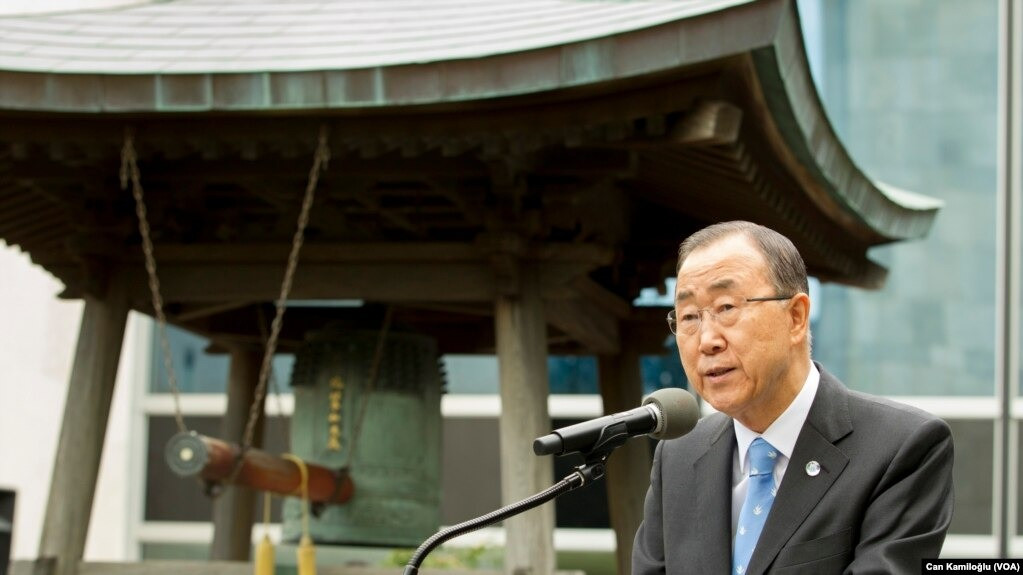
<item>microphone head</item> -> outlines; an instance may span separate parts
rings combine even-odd
[[[663,388],[652,393],[643,400],[643,405],[653,405],[660,415],[660,422],[659,429],[649,434],[650,436],[660,440],[672,439],[683,436],[694,428],[700,417],[700,409],[694,396],[688,391],[678,388]]]

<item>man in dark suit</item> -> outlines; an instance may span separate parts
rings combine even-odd
[[[952,516],[952,438],[945,422],[917,409],[850,390],[810,358],[809,301],[805,264],[790,240],[771,230],[748,222],[727,222],[706,228],[689,237],[680,247],[675,306],[668,319],[689,381],[702,398],[719,412],[703,419],[689,435],[657,444],[642,524],[637,533],[633,554],[632,575],[659,573],[732,574],[919,573],[921,558],[937,558]]]

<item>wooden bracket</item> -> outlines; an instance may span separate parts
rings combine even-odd
[[[705,146],[727,144],[733,144],[738,141],[739,133],[742,121],[743,111],[735,105],[722,101],[704,101],[699,103],[672,127],[669,137],[672,143],[689,146]]]

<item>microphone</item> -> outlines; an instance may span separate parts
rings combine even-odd
[[[533,449],[536,455],[562,455],[575,452],[589,453],[605,448],[613,449],[625,442],[628,438],[641,435],[649,435],[657,439],[671,439],[680,437],[694,428],[700,416],[699,408],[693,395],[687,391],[679,388],[664,388],[654,392],[644,399],[642,406],[631,410],[604,416],[561,428],[534,440]]]

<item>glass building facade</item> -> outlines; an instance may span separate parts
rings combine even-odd
[[[822,285],[815,336],[815,357],[853,389],[899,398],[932,411],[950,422],[956,445],[956,509],[945,555],[984,556],[1000,553],[998,538],[1004,508],[1018,526],[1019,468],[1010,450],[1003,451],[999,438],[999,348],[1009,344],[999,330],[999,314],[1005,315],[1005,299],[1018,307],[1020,293],[1008,294],[998,272],[998,256],[1011,246],[1000,231],[1000,170],[999,123],[1009,121],[999,106],[999,66],[1006,62],[1000,47],[1000,3],[948,0],[938,2],[894,1],[800,0],[798,4],[811,67],[823,105],[841,141],[862,170],[874,180],[943,200],[944,205],[927,239],[875,249],[870,256],[890,269],[884,289],[869,291]],[[1002,465],[1014,467],[1007,486],[1018,495],[1000,498]],[[1021,551],[1009,538],[1009,555]],[[1007,524],[1009,536],[1021,533]]]
[[[994,394],[995,313],[998,5],[994,2],[873,2],[801,2],[808,52],[823,104],[843,144],[866,174],[879,182],[941,199],[945,203],[927,239],[875,249],[870,256],[891,270],[884,289],[869,291],[826,285],[822,291],[822,320],[818,326],[816,356],[853,388],[886,395],[976,396]]]

